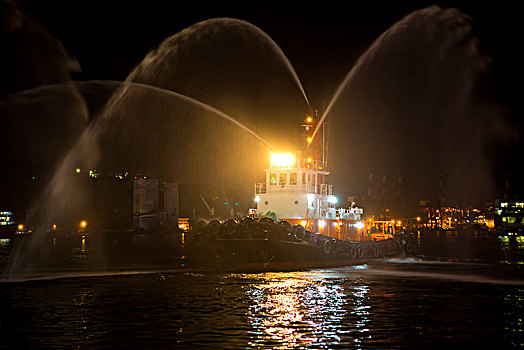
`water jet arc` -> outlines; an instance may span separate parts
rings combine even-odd
[[[92,84],[108,85],[111,84],[127,87],[138,87],[162,94],[176,97],[193,104],[203,109],[213,113],[231,122],[240,127],[252,135],[272,150],[276,148],[246,126],[230,116],[216,108],[206,104],[200,101],[168,89],[161,88],[156,86],[137,82],[129,81],[101,80],[90,80],[88,81],[73,81],[64,83],[44,85],[31,89],[26,90],[9,96],[0,103],[1,104],[5,103],[11,99],[16,99],[14,97],[26,95],[43,90],[71,85]]]

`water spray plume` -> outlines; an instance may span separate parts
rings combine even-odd
[[[278,44],[266,33],[261,29],[248,22],[240,21],[241,22],[257,31],[264,39],[271,44],[276,51],[281,57],[286,65],[289,71],[292,75],[306,102],[310,110],[312,110],[309,100],[301,82],[293,66]]]
[[[178,93],[174,91],[147,84],[137,82],[129,81],[99,80],[91,80],[89,81],[74,81],[62,83],[44,85],[17,93],[10,95],[1,101],[0,104],[11,102],[15,102],[33,94],[51,89],[63,88],[65,86],[72,86],[97,84],[100,85],[115,85],[125,87],[123,88],[136,87],[141,88],[161,94],[175,97],[192,104],[196,105],[201,108],[217,115],[229,121],[243,129],[259,140],[272,150],[275,150],[276,148],[246,126],[227,114],[214,107],[192,98],[186,95]],[[79,168],[76,172],[80,172]]]
[[[240,127],[252,135],[263,143],[271,149],[273,150],[276,148],[250,129],[230,116],[219,110],[202,102],[201,102],[190,97],[170,90],[161,88],[151,85],[128,81],[120,83],[126,87],[138,87],[146,89],[157,92],[163,94],[174,96],[181,99],[185,101],[196,105],[221,117],[226,119]]]

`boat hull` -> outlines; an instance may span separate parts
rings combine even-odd
[[[282,223],[277,223],[267,220],[245,220],[238,222],[229,220],[223,223],[213,222],[195,229],[187,235],[187,241],[185,248],[188,254],[187,259],[195,264],[202,263],[220,270],[249,271],[288,271],[318,268],[337,267],[362,264],[373,259],[382,259],[392,257],[405,256],[407,250],[414,252],[415,246],[410,237],[402,240],[395,238],[378,241],[355,241],[341,240],[304,230],[300,225],[292,226]]]

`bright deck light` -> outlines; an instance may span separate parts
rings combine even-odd
[[[278,167],[290,167],[294,164],[295,160],[293,155],[289,153],[272,153],[271,156],[271,164]]]

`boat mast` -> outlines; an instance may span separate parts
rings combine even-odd
[[[312,136],[321,119],[317,110],[310,109],[305,118],[302,126],[303,126],[305,130],[303,134],[303,144],[304,156],[307,160],[311,159],[314,166],[317,170],[327,171],[327,139],[326,122],[323,121],[319,131],[313,139]],[[325,183],[325,175],[322,175],[320,183]]]

